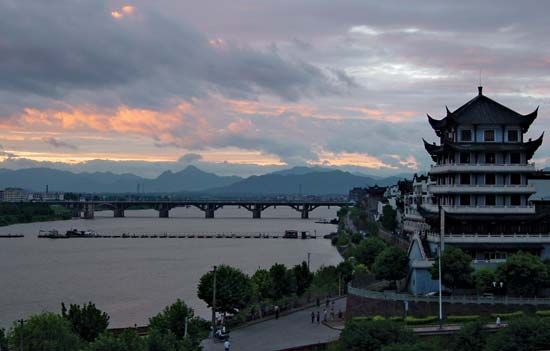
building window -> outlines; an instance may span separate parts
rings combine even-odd
[[[513,164],[520,164],[521,162],[521,157],[520,153],[511,153],[510,156],[510,163]]]
[[[489,142],[494,142],[495,140],[495,131],[493,130],[485,130],[484,133],[484,141]]]
[[[521,206],[521,199],[520,195],[512,195],[510,199],[510,202],[511,206]]]
[[[470,162],[470,153],[460,153],[460,163],[463,164],[469,164]]]
[[[461,195],[460,196],[460,205],[465,206],[470,206],[470,195],[468,194],[463,194]]]
[[[511,174],[510,181],[511,184],[514,185],[520,185],[521,183],[521,175],[519,174]]]
[[[511,142],[517,142],[519,138],[518,137],[518,131],[516,130],[508,130],[508,141]]]
[[[472,131],[470,130],[461,130],[461,141],[472,141]]]
[[[486,153],[485,156],[485,163],[490,164],[494,164],[496,159],[495,153]]]
[[[496,183],[496,178],[495,174],[486,174],[485,177],[485,184],[488,185],[495,185]]]
[[[460,184],[463,185],[469,185],[471,180],[470,174],[460,174]]]
[[[495,206],[496,204],[496,196],[493,194],[487,194],[485,198],[485,205],[488,206]]]

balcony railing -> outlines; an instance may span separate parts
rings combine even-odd
[[[450,233],[444,235],[444,241],[451,243],[550,243],[550,233],[516,233],[510,234],[506,233],[493,233],[489,234],[483,233]],[[439,242],[440,234],[433,232],[428,232],[427,236],[430,241]]]
[[[442,205],[443,209],[448,213],[459,214],[535,214],[535,206],[531,205],[525,206],[492,206],[458,205]],[[430,212],[438,212],[439,210],[438,205],[424,204],[420,206],[426,210]]]
[[[531,194],[537,192],[533,184],[522,185],[501,185],[457,184],[442,184],[438,185],[430,185],[430,192],[434,194],[450,194],[473,193],[501,194],[503,193],[526,194]]]
[[[470,172],[526,172],[535,170],[535,163],[521,164],[513,164],[493,163],[495,164],[478,163],[474,164],[468,163],[460,164],[462,163],[456,163],[454,164],[450,164],[432,165],[431,167],[430,174],[436,174],[454,172],[463,172],[461,173]]]

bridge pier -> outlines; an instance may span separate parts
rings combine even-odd
[[[73,218],[80,218],[81,214],[81,208],[77,206],[71,208],[71,214]]]
[[[301,218],[304,219],[309,219],[309,208],[307,205],[303,207],[301,211]]]
[[[83,218],[86,219],[94,219],[95,205],[93,204],[85,204],[84,207],[84,213]]]
[[[169,212],[171,208],[168,206],[161,206],[158,208],[159,214],[159,218],[169,218]]]
[[[252,211],[254,220],[255,219],[257,219],[261,218],[261,214],[262,210],[261,209],[256,207]]]
[[[215,218],[215,209],[216,211],[215,205],[211,204],[208,204],[205,209],[205,218]]]
[[[114,217],[117,218],[121,218],[125,217],[125,209],[122,207],[115,207],[113,211],[114,213]]]

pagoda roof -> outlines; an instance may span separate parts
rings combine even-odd
[[[526,115],[523,115],[493,100],[482,94],[482,87],[479,87],[479,94],[453,112],[446,108],[447,116],[439,120],[435,119],[428,115],[428,121],[434,130],[439,131],[448,127],[456,125],[520,125],[525,133],[536,118],[538,113],[538,107],[532,112]]]
[[[508,151],[512,152],[517,151],[526,151],[528,159],[532,158],[534,153],[542,144],[544,135],[544,131],[539,138],[522,143],[495,143],[491,142],[475,143],[463,143],[447,142],[441,145],[437,145],[434,143],[428,143],[424,138],[423,140],[425,148],[430,155],[435,162],[437,156],[447,151],[464,151],[504,152]]]

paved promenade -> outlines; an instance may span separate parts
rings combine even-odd
[[[282,316],[278,320],[272,319],[262,322],[231,332],[231,351],[273,351],[303,345],[325,342],[334,340],[339,337],[340,331],[332,329],[322,324],[311,323],[311,311],[320,312],[322,322],[323,316],[324,302],[320,308],[310,308]],[[223,351],[223,343],[215,343],[210,339],[203,342],[204,351]],[[335,306],[336,314],[340,308],[345,313],[346,299],[343,298],[336,301]]]

